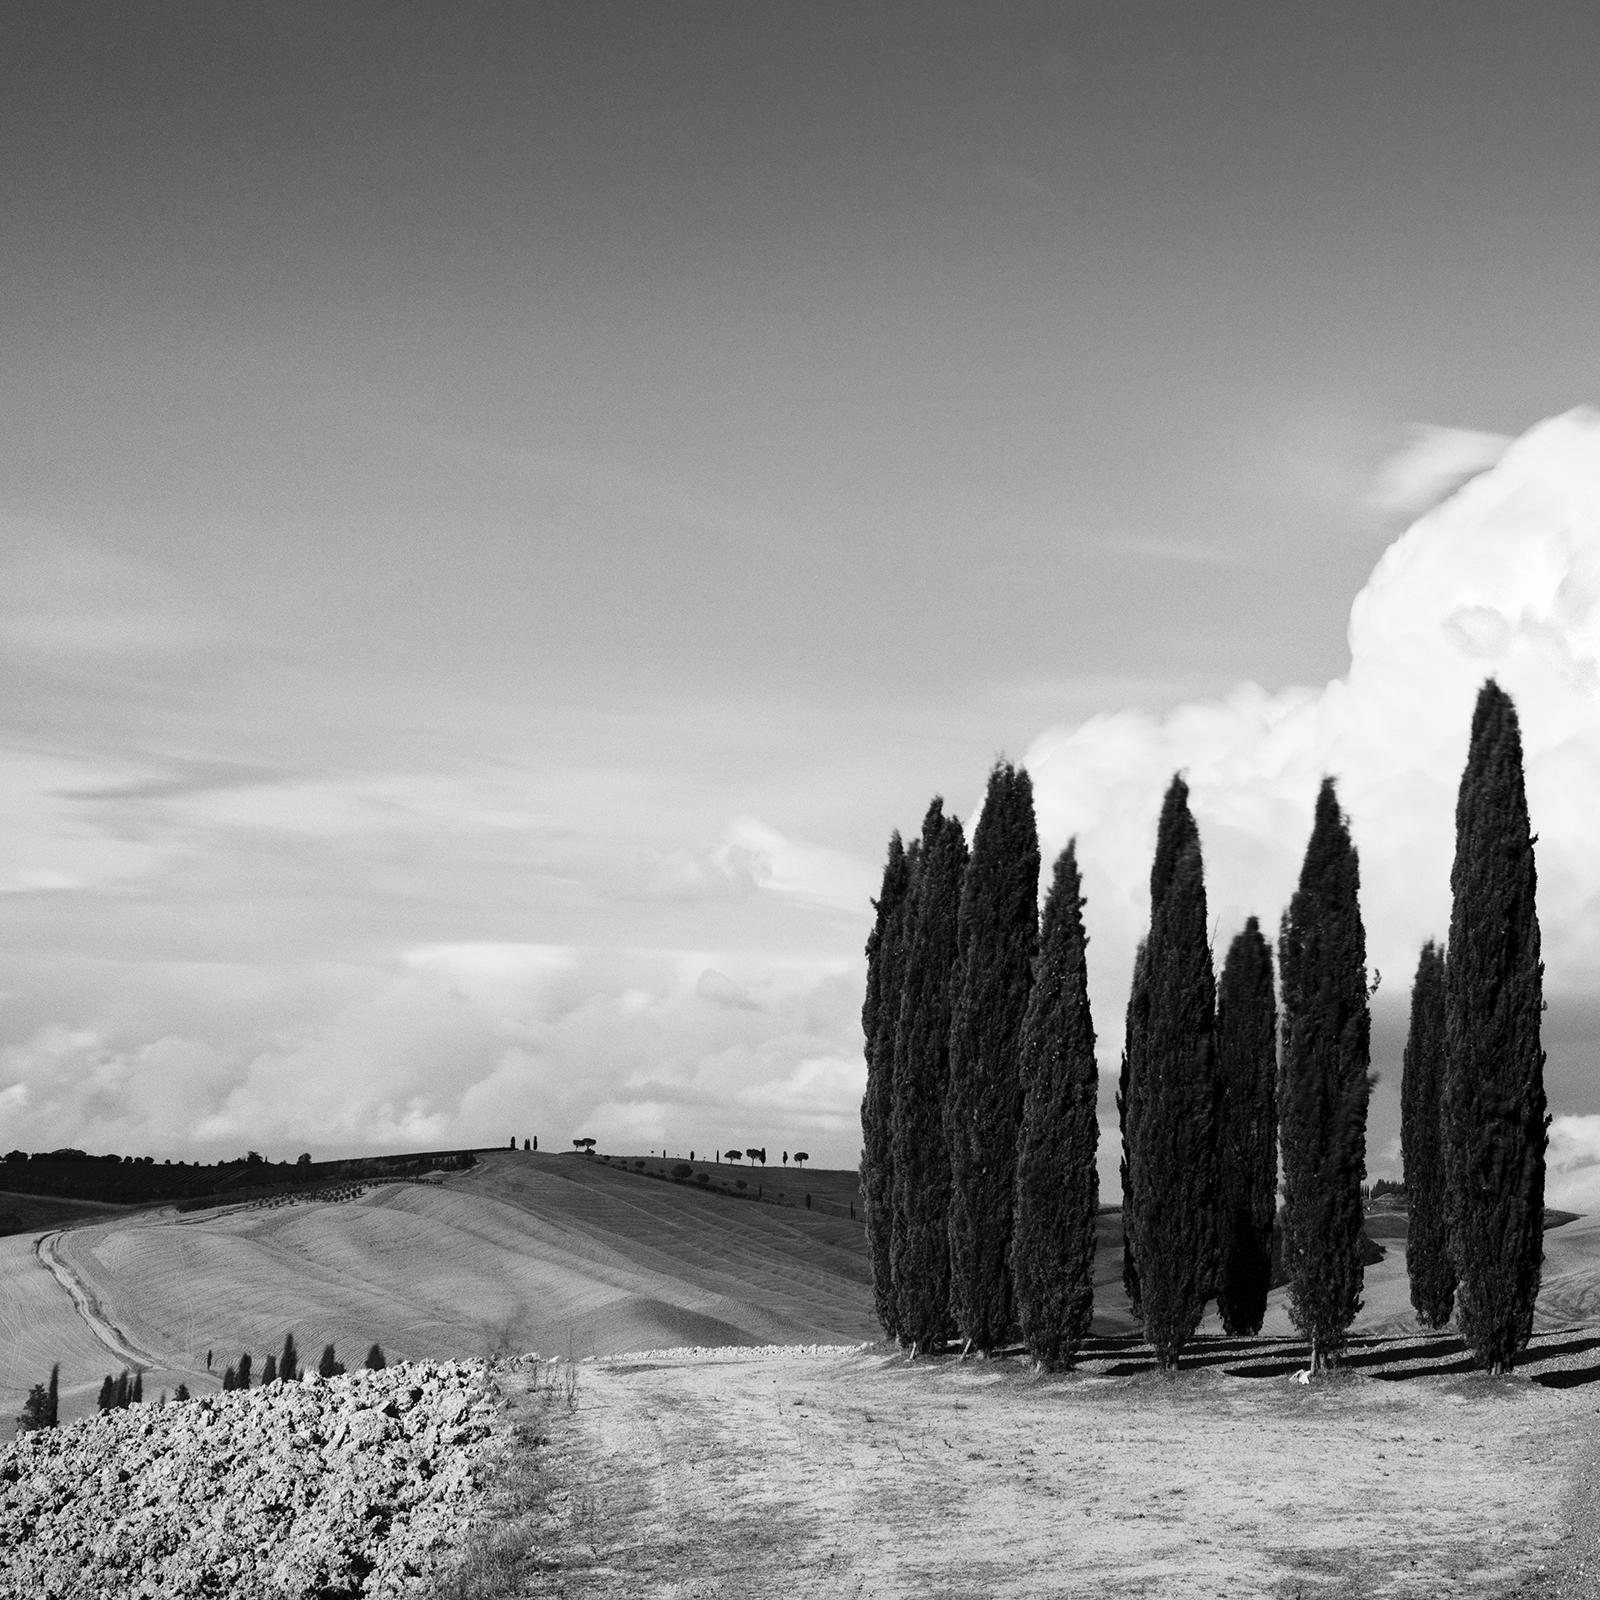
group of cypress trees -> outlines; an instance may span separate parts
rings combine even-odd
[[[1087,1336],[1092,1306],[1097,1075],[1087,989],[1081,883],[1073,844],[1057,860],[1041,923],[1036,913],[1039,856],[1029,775],[1003,762],[994,768],[972,846],[936,797],[910,847],[893,836],[867,952],[862,1172],[876,1309],[885,1334],[920,1353],[955,1339],[985,1354],[1019,1336],[1041,1366],[1067,1363]],[[1198,830],[1179,774],[1164,796],[1150,881],[1151,925],[1135,956],[1117,1101],[1121,1129],[1125,1288],[1162,1367],[1174,1368],[1213,1297],[1229,1335],[1259,1332],[1271,1281],[1280,1147],[1282,1158],[1282,1262],[1292,1319],[1310,1343],[1313,1372],[1338,1362],[1361,1304],[1364,1144],[1370,1088],[1370,1002],[1357,854],[1331,778],[1323,779],[1297,887],[1279,927],[1277,1005],[1271,949],[1254,916],[1233,940],[1216,983]],[[1418,969],[1402,1093],[1413,1299],[1423,1323],[1438,1327],[1458,1304],[1462,1331],[1483,1366],[1503,1372],[1528,1339],[1539,1274],[1546,1126],[1535,878],[1515,709],[1492,679],[1480,693],[1458,805],[1450,958],[1429,943]]]
[[[1071,844],[1056,863],[1041,926],[1038,905],[1040,859],[1030,777],[1003,761],[994,767],[970,852],[963,827],[936,796],[912,845],[892,837],[867,955],[868,969],[863,1015],[868,1073],[863,1108],[862,1172],[875,1304],[884,1332],[916,1353],[937,1350],[953,1338],[986,1355],[1021,1334],[1036,1362],[1050,1367],[1069,1360],[1088,1332],[1092,1293],[1096,1068],[1087,989],[1081,884]]]
[[[1495,1373],[1507,1372],[1530,1337],[1542,1262],[1544,1167],[1548,1127],[1540,1030],[1543,1001],[1533,836],[1527,808],[1519,723],[1511,698],[1491,678],[1479,693],[1457,803],[1450,934],[1447,951],[1430,942],[1423,947],[1414,982],[1402,1086],[1402,1145],[1409,1210],[1407,1261],[1413,1305],[1424,1326],[1440,1327],[1455,1310],[1463,1337],[1480,1365]]]

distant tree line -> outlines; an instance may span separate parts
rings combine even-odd
[[[470,1151],[422,1152],[315,1162],[305,1153],[294,1162],[271,1162],[252,1151],[235,1160],[212,1164],[177,1162],[155,1163],[151,1157],[94,1156],[68,1149],[33,1154],[13,1149],[0,1162],[0,1190],[129,1204],[168,1202],[204,1204],[210,1197],[226,1200],[256,1197],[277,1191],[387,1176],[404,1176],[436,1169],[465,1169],[477,1159]]]
[[[1043,1368],[1069,1363],[1091,1328],[1095,1229],[1098,1072],[1087,988],[1081,882],[1073,842],[1057,858],[1040,918],[1039,854],[1029,774],[1002,761],[993,769],[972,843],[936,796],[910,846],[893,834],[866,950],[862,1180],[876,1313],[885,1333],[917,1355],[955,1342],[984,1355],[1019,1340]],[[1322,780],[1298,884],[1279,925],[1276,958],[1254,916],[1232,940],[1216,977],[1198,832],[1181,773],[1164,795],[1150,877],[1150,925],[1135,954],[1118,1084],[1125,1290],[1162,1367],[1174,1368],[1213,1299],[1229,1335],[1259,1332],[1272,1279],[1277,1225],[1291,1318],[1309,1342],[1314,1373],[1339,1362],[1361,1303],[1371,1000],[1355,847],[1331,777]],[[1539,1276],[1546,1118],[1538,1028],[1542,1005],[1534,866],[1515,709],[1493,679],[1480,691],[1459,795],[1449,954],[1429,943],[1417,970],[1403,1081],[1405,1184],[1412,1218],[1407,1258],[1418,1319],[1439,1327],[1453,1309],[1479,1364],[1502,1373],[1528,1341]]]

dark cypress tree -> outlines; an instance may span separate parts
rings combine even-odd
[[[1254,916],[1231,944],[1223,969],[1217,1003],[1217,1049],[1220,1091],[1218,1139],[1219,1235],[1217,1302],[1224,1329],[1230,1335],[1254,1336],[1261,1330],[1270,1285],[1277,1182],[1276,1011],[1271,950]]]
[[[912,861],[897,831],[892,835],[879,898],[875,901],[876,919],[866,947],[866,985],[862,1016],[867,1077],[861,1112],[863,1137],[861,1181],[865,1204],[865,1221],[877,1316],[887,1339],[897,1336],[891,1275],[892,1195],[891,1125],[895,1030],[899,1017],[903,913],[911,887]]]
[[[1457,1279],[1449,1248],[1443,1145],[1442,1101],[1445,1090],[1445,956],[1431,940],[1422,947],[1412,992],[1409,1032],[1404,1052],[1401,1095],[1403,1175],[1408,1208],[1406,1259],[1412,1303],[1422,1326],[1433,1329],[1444,1327],[1452,1315]]]
[[[1366,1114],[1370,1092],[1370,1020],[1357,856],[1330,777],[1324,779],[1317,798],[1314,823],[1297,889],[1281,925],[1279,958],[1283,997],[1280,1109],[1285,1201],[1283,1251],[1292,1320],[1311,1343],[1313,1373],[1335,1363],[1343,1353],[1350,1325],[1360,1308],[1363,1277],[1361,1241]]]
[[[1019,1325],[1028,1351],[1041,1369],[1050,1370],[1070,1362],[1089,1332],[1092,1315],[1097,1177],[1096,1165],[1098,1072],[1088,990],[1082,888],[1073,842],[1058,857],[1045,904],[1038,955],[1019,1047],[1025,1097],[1017,1164],[1016,1209],[1012,1246],[1012,1272]]]
[[[128,1372],[125,1368],[117,1377],[114,1392],[114,1407],[118,1409],[126,1408],[130,1400],[130,1389]]]
[[[190,1392],[185,1382],[180,1382],[177,1387],[174,1393],[174,1400],[179,1402],[186,1401],[191,1398]]]
[[[1143,1318],[1134,1235],[1135,1211],[1130,1160],[1130,1124],[1137,1121],[1137,1107],[1132,1103],[1135,1088],[1134,1063],[1143,1059],[1148,1011],[1147,973],[1148,967],[1148,938],[1140,940],[1137,949],[1125,1019],[1125,1039],[1116,1098],[1121,1146],[1119,1164],[1122,1205],[1123,1284],[1134,1318]]]
[[[129,1398],[131,1404],[141,1404],[143,1399],[142,1370],[135,1372],[132,1381]]]
[[[346,1370],[344,1364],[338,1361],[335,1354],[335,1346],[330,1343],[326,1345],[318,1364],[318,1372],[322,1377],[327,1378],[344,1374]]]
[[[1457,1324],[1479,1364],[1496,1374],[1508,1372],[1530,1336],[1542,1261],[1542,1225],[1547,1118],[1540,1030],[1543,1007],[1536,869],[1526,800],[1519,725],[1511,698],[1490,678],[1479,692],[1457,804],[1450,939],[1445,974],[1446,1079],[1444,1127],[1451,1255],[1458,1274]]]
[[[1144,1331],[1163,1370],[1176,1369],[1182,1349],[1195,1332],[1213,1290],[1216,1267],[1216,1110],[1215,990],[1200,846],[1182,778],[1175,776],[1164,805],[1152,881],[1152,918],[1146,958],[1147,1011],[1141,1052],[1133,1059],[1129,1162],[1134,1198],[1134,1240]]]
[[[53,1364],[49,1380],[47,1394],[48,1415],[47,1426],[54,1427],[59,1424],[59,1364]]]
[[[264,1359],[260,1386],[265,1387],[276,1381],[278,1375],[277,1370],[277,1358],[275,1354],[269,1352]]]
[[[1016,1321],[1010,1263],[1023,1087],[1018,1052],[1038,943],[1038,884],[1040,859],[1030,778],[1026,771],[1001,762],[991,772],[984,809],[975,830],[961,894],[946,1115],[952,1177],[950,1224],[952,1313],[967,1346],[987,1355],[1013,1337]]]
[[[300,1376],[300,1370],[294,1338],[292,1331],[286,1334],[283,1348],[278,1361],[278,1376],[282,1382],[295,1382]]]
[[[363,1364],[366,1370],[383,1370],[386,1366],[386,1360],[380,1344],[375,1342],[370,1348]]]
[[[98,1395],[97,1402],[98,1409],[103,1412],[116,1408],[117,1404],[115,1382],[111,1375],[107,1374]]]
[[[253,1364],[251,1355],[247,1351],[241,1355],[236,1370],[236,1387],[241,1390],[250,1388]]]
[[[238,1388],[236,1368],[230,1363],[225,1370],[222,1383],[223,1392],[232,1392]]]
[[[944,1102],[949,1079],[951,981],[957,947],[957,921],[967,850],[960,820],[945,816],[937,796],[925,817],[907,918],[900,1015],[896,1028],[891,1119],[892,1208],[891,1267],[897,1335],[913,1356],[937,1349],[950,1336],[948,1224],[951,1167],[944,1132]]]

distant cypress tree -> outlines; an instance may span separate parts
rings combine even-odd
[[[1010,1262],[1023,1091],[1018,1051],[1038,943],[1038,884],[1040,859],[1030,778],[1026,771],[1001,762],[991,772],[984,809],[975,830],[961,894],[946,1117],[952,1176],[950,1226],[952,1313],[967,1346],[988,1354],[1012,1338],[1016,1322]]]
[[[1175,775],[1164,801],[1151,880],[1152,919],[1146,954],[1145,991],[1148,1008],[1130,1074],[1129,1164],[1133,1190],[1134,1244],[1144,1331],[1163,1369],[1175,1369],[1213,1291],[1216,1269],[1216,1111],[1215,988],[1199,836],[1188,806],[1188,785]]]
[[[1360,1308],[1363,1277],[1361,1246],[1366,1114],[1370,1092],[1370,1020],[1357,856],[1330,777],[1324,779],[1317,797],[1314,822],[1299,881],[1279,934],[1283,998],[1280,1106],[1285,1202],[1283,1251],[1292,1320],[1311,1343],[1313,1373],[1337,1362],[1345,1347],[1349,1327]]]
[[[236,1387],[240,1389],[246,1389],[250,1387],[253,1367],[252,1356],[246,1351],[241,1356],[236,1369]]]
[[[130,1396],[129,1376],[125,1368],[117,1377],[114,1390],[114,1407],[118,1409],[126,1408],[129,1404]]]
[[[17,1418],[17,1434],[42,1430],[53,1425],[49,1420],[50,1402],[48,1391],[43,1384],[35,1384],[29,1390],[22,1413]]]
[[[130,1390],[130,1403],[135,1404],[143,1403],[142,1369],[134,1373]]]
[[[912,861],[897,830],[892,836],[876,910],[876,920],[866,946],[866,985],[862,1016],[867,1078],[861,1113],[863,1137],[861,1183],[865,1201],[865,1220],[876,1312],[886,1338],[896,1338],[895,1307],[891,1276],[893,1201],[891,1127],[895,1032],[899,1019],[903,913],[911,887]]]
[[[897,1335],[913,1356],[937,1349],[950,1336],[948,1227],[950,1164],[944,1130],[944,1102],[948,1086],[952,971],[956,960],[958,911],[967,851],[960,820],[943,815],[942,800],[936,797],[925,816],[906,924],[906,950],[899,1021],[896,1028],[891,1121],[892,1206],[891,1265]]]
[[[343,1363],[339,1362],[336,1358],[334,1345],[330,1343],[326,1345],[318,1364],[318,1372],[322,1377],[327,1378],[344,1374],[346,1369]]]
[[[295,1382],[300,1376],[298,1356],[292,1331],[286,1334],[282,1351],[278,1360],[278,1376],[282,1382]]]
[[[1133,1182],[1129,1154],[1131,1143],[1130,1125],[1137,1122],[1138,1109],[1134,1102],[1135,1087],[1135,1062],[1143,1059],[1149,1007],[1147,982],[1148,962],[1148,938],[1138,943],[1125,1018],[1125,1035],[1116,1100],[1121,1145],[1119,1162],[1122,1215],[1123,1284],[1134,1318],[1143,1318],[1134,1235],[1136,1208],[1133,1202]]]
[[[185,1382],[180,1382],[177,1387],[174,1393],[174,1400],[179,1402],[186,1401],[191,1398],[190,1392]]]
[[[1217,1052],[1221,1093],[1218,1138],[1219,1190],[1219,1246],[1217,1302],[1224,1329],[1230,1335],[1254,1336],[1262,1327],[1270,1285],[1277,1182],[1276,1011],[1271,950],[1253,915],[1230,945],[1220,984],[1217,1009]]]
[[[1446,1077],[1444,1126],[1451,1257],[1458,1273],[1457,1324],[1479,1363],[1495,1374],[1508,1372],[1530,1336],[1541,1268],[1545,1155],[1548,1125],[1540,1032],[1543,1007],[1536,869],[1527,807],[1518,717],[1509,696],[1490,678],[1478,694],[1457,805],[1450,939],[1445,974]]]
[[[277,1358],[275,1354],[269,1352],[265,1357],[261,1377],[261,1386],[265,1387],[276,1381],[278,1375],[277,1370]]]
[[[1016,1209],[1011,1251],[1018,1321],[1029,1354],[1046,1371],[1070,1362],[1089,1332],[1092,1315],[1097,1185],[1096,1161],[1098,1072],[1088,990],[1081,882],[1072,841],[1056,860],[1045,905],[1035,972],[1019,1046],[1025,1096],[1017,1164]]]
[[[59,1425],[59,1364],[54,1364],[51,1370],[47,1392],[47,1426],[54,1427]]]
[[[116,1385],[112,1376],[107,1374],[98,1395],[97,1406],[102,1413],[117,1408]]]
[[[222,1385],[223,1392],[232,1392],[238,1388],[236,1368],[230,1363],[225,1370]]]
[[[1457,1275],[1450,1257],[1444,1159],[1442,1107],[1446,1076],[1445,955],[1431,940],[1422,947],[1412,991],[1409,1032],[1404,1052],[1401,1094],[1403,1171],[1408,1213],[1406,1257],[1412,1303],[1422,1326],[1433,1329],[1444,1327],[1453,1312]]]
[[[386,1366],[386,1360],[381,1345],[375,1342],[370,1348],[363,1363],[365,1370],[383,1370]]]

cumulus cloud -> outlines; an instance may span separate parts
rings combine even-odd
[[[1546,1203],[1554,1207],[1586,1212],[1600,1210],[1600,1114],[1558,1114],[1552,1117],[1547,1152]]]
[[[1333,773],[1360,855],[1370,964],[1387,974],[1389,994],[1405,993],[1423,939],[1447,935],[1454,806],[1476,692],[1493,674],[1518,704],[1538,854],[1547,993],[1586,992],[1600,963],[1600,827],[1590,799],[1600,788],[1600,414],[1581,410],[1539,425],[1412,526],[1384,553],[1350,611],[1350,671],[1325,687],[1270,691],[1248,683],[1219,699],[1183,705],[1163,716],[1122,711],[1042,733],[1026,752],[1047,853],[1077,835],[1091,937],[1090,966],[1105,1066],[1114,1063],[1135,945],[1148,920],[1148,871],[1161,796],[1174,770],[1185,772],[1202,838],[1219,955],[1250,913],[1274,930],[1296,882],[1320,777]]]

